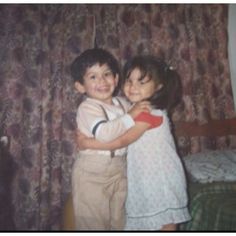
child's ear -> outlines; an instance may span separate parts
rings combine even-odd
[[[78,92],[82,94],[84,94],[85,93],[85,89],[83,85],[79,82],[75,82],[75,87]]]

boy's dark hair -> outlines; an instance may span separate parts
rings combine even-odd
[[[126,63],[124,67],[123,76],[124,79],[127,79],[132,71],[137,68],[141,71],[141,75],[140,80],[142,80],[145,76],[149,76],[149,78],[153,80],[157,84],[163,84],[163,87],[152,96],[148,99],[154,107],[158,109],[165,109],[169,112],[180,102],[182,95],[182,89],[181,80],[179,75],[176,70],[172,68],[164,61],[158,58],[148,55],[143,56],[137,56],[132,59]]]
[[[115,58],[111,53],[106,50],[99,48],[95,48],[93,49],[89,49],[85,50],[82,54],[75,58],[76,59],[72,62],[71,69],[71,74],[74,80],[74,82],[79,82],[82,84],[84,83],[83,78],[86,72],[87,68],[91,67],[96,64],[99,63],[100,65],[107,64],[108,66],[111,70],[114,76],[117,74],[120,76],[120,69],[118,61]]]

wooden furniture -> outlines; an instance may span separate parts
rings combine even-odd
[[[218,120],[212,120],[209,122],[205,124],[201,125],[197,124],[197,122],[176,122],[174,126],[175,128],[175,134],[177,137],[182,136],[192,137],[199,136],[210,136],[212,137],[230,135],[236,135],[236,118],[230,118],[232,119]]]

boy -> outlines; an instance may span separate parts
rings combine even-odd
[[[79,151],[78,157],[75,161],[72,171],[72,191],[76,228],[79,230],[123,230],[125,222],[125,212],[124,208],[127,190],[126,163],[126,148],[122,148],[117,150],[111,151],[93,150],[89,149]],[[108,52],[102,49],[88,49],[75,59],[71,67],[72,76],[75,82],[75,87],[78,92],[87,95],[85,99],[80,105],[77,112],[77,123],[78,129],[89,137],[94,137],[103,142],[107,142],[113,140],[125,132],[135,124],[133,118],[143,111],[147,111],[148,107],[147,102],[142,102],[128,111],[130,105],[124,98],[118,97],[112,97],[118,84],[120,71],[117,60]]]

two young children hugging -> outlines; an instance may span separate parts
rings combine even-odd
[[[77,121],[79,131],[86,136],[81,135],[79,140],[80,150],[72,171],[72,190],[76,229],[82,230],[175,230],[178,223],[186,221],[190,218],[187,209],[186,183],[183,169],[175,148],[173,138],[170,131],[168,118],[165,110],[170,110],[176,103],[180,86],[178,74],[168,68],[164,62],[159,61],[155,58],[150,56],[137,57],[126,64],[124,71],[125,80],[123,87],[125,96],[132,104],[128,103],[126,99],[121,97],[113,97],[119,78],[119,67],[115,58],[108,52],[102,49],[89,49],[76,58],[72,65],[72,75],[75,81],[75,87],[81,93],[86,94],[86,98],[78,108]],[[126,155],[127,157],[128,170],[126,173]],[[128,195],[127,192],[127,174],[128,176]]]

